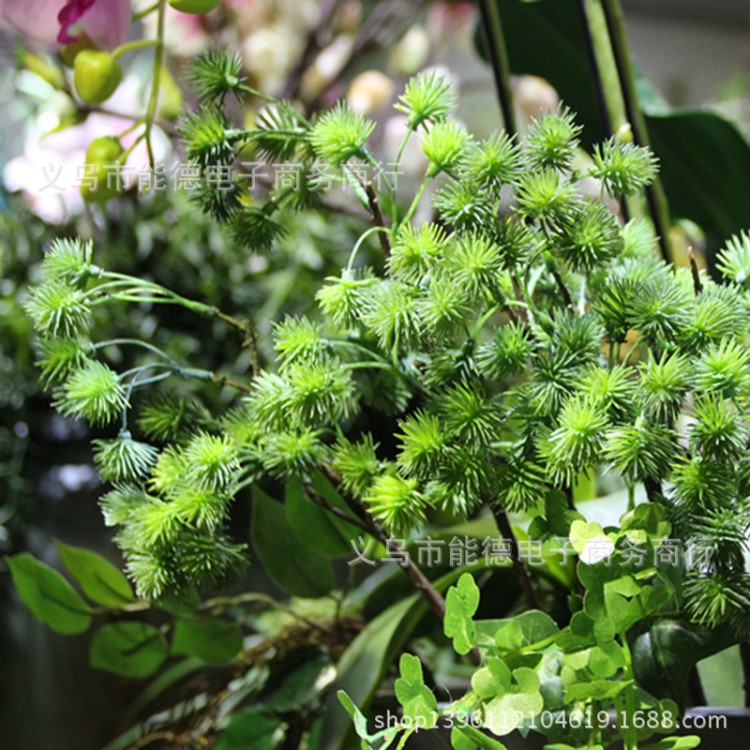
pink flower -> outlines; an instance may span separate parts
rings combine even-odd
[[[110,50],[123,43],[128,35],[131,19],[131,9],[129,0],[0,0],[0,16],[12,24],[27,37],[50,45],[57,43],[66,44],[76,40],[71,33],[71,27],[80,22],[81,29],[99,46]]]

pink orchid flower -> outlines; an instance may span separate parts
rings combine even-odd
[[[131,8],[129,0],[0,0],[0,16],[14,26],[26,36],[36,41],[51,45],[56,43],[67,44],[75,40],[72,27],[78,25],[96,45],[106,49],[112,49],[123,43],[127,38],[131,21]]]

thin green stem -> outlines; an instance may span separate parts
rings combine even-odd
[[[122,345],[131,346],[138,346],[148,350],[157,355],[167,360],[173,364],[176,364],[175,360],[160,349],[154,345],[148,343],[137,339],[123,338],[118,338],[100,342],[92,346],[92,350],[97,350],[112,346],[118,346]]]
[[[374,234],[380,232],[384,232],[388,233],[389,231],[386,227],[378,226],[374,226],[365,231],[358,239],[350,255],[346,270],[350,272],[353,268],[354,262],[359,250],[366,239]]]
[[[620,0],[600,0],[603,4],[606,21],[619,76],[622,93],[636,143],[641,146],[650,146],[650,140],[645,117],[638,101],[635,79],[629,53],[624,17]],[[646,189],[649,213],[657,233],[663,258],[673,264],[674,260],[669,233],[671,224],[667,197],[658,175],[652,185]]]
[[[158,40],[148,39],[136,40],[125,44],[112,51],[111,56],[115,59],[126,53],[140,49],[155,47],[159,45]]]
[[[407,224],[414,214],[425,191],[428,185],[432,179],[432,175],[428,171],[419,188],[406,214],[399,223],[399,227]]]
[[[139,21],[146,17],[152,13],[158,10],[160,3],[158,1],[142,10],[132,15],[132,21],[135,22]]]
[[[155,163],[151,133],[157,112],[164,56],[164,40],[165,30],[166,0],[159,0],[157,10],[158,16],[157,20],[156,47],[154,62],[152,86],[145,121],[146,126],[145,137],[150,166],[154,169]]]
[[[481,0],[480,9],[488,50],[493,69],[497,94],[504,122],[506,132],[512,137],[517,133],[511,78],[510,64],[500,12],[500,4],[495,0]]]

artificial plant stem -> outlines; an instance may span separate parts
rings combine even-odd
[[[373,223],[375,227],[384,229],[387,231],[379,233],[379,239],[384,258],[389,259],[391,252],[391,248],[389,240],[389,231],[385,223],[376,191],[371,183],[367,183],[365,189],[368,199],[372,216]],[[396,206],[395,199],[392,204]]]
[[[158,46],[159,40],[145,39],[143,40],[136,40],[125,44],[117,48],[111,53],[112,58],[116,59],[122,55],[135,50]]]
[[[156,346],[138,339],[122,338],[117,338],[100,342],[92,346],[93,350],[97,350],[112,346],[118,346],[122,345],[137,346],[145,349],[165,359],[175,365],[177,364],[173,358],[168,355]]]
[[[157,111],[164,55],[165,16],[166,12],[166,0],[159,0],[157,11],[157,23],[156,46],[151,90],[147,109],[145,137],[150,167],[155,168],[155,162],[151,137],[151,132],[156,116]]]
[[[595,68],[594,75],[600,89],[608,123],[608,131],[613,135],[629,124],[628,114],[613,45],[610,38],[606,15],[601,0],[579,0],[582,17],[586,25],[584,33],[590,41]]]
[[[437,590],[408,553],[393,543],[385,531],[370,515],[361,503],[341,486],[341,479],[337,472],[330,466],[323,464],[321,468],[323,472],[335,487],[349,508],[360,521],[369,534],[388,549],[400,554],[405,562],[402,568],[411,581],[441,622],[445,618],[446,606],[445,599]],[[481,660],[481,656],[476,648],[471,651],[471,658],[478,665]]]
[[[519,547],[517,539],[513,531],[508,517],[505,511],[498,507],[494,503],[490,503],[498,528],[504,539],[510,541],[511,547],[511,558],[513,567],[520,586],[530,608],[533,609],[540,609],[540,604],[534,590],[530,572],[525,562],[521,557],[519,553]]]
[[[599,0],[603,5],[608,31],[615,59],[627,113],[636,143],[641,146],[650,146],[650,140],[644,114],[639,105],[634,75],[629,52],[623,11],[619,0]],[[651,186],[645,189],[651,218],[659,238],[660,247],[664,260],[673,264],[674,260],[669,234],[670,222],[667,198],[660,178],[657,176]]]
[[[589,50],[589,58],[606,130],[612,137],[632,126],[629,120],[625,99],[613,46],[609,33],[607,20],[601,0],[579,0],[579,9]],[[642,216],[636,199],[625,197],[619,202],[625,219],[633,215]]]
[[[158,1],[138,12],[133,14],[132,21],[135,22],[141,20],[152,13],[158,10],[160,3]]]
[[[607,105],[607,92],[598,63],[596,50],[587,15],[586,0],[578,0],[577,5],[583,31],[589,67],[594,81],[598,105],[604,130],[608,135],[613,135],[614,131],[611,120],[609,108]]]
[[[359,519],[355,519],[344,511],[330,503],[315,490],[313,486],[309,484],[304,484],[305,494],[314,502],[322,508],[349,524],[354,525],[366,533],[370,534],[370,529],[364,522]]]
[[[499,8],[499,0],[480,0],[480,10],[487,47],[493,70],[497,94],[504,122],[505,129],[510,137],[517,135],[517,129],[510,76],[510,63]]]
[[[428,171],[419,188],[405,216],[401,220],[399,227],[407,224],[414,214],[423,195],[429,183],[432,179],[432,175]]]

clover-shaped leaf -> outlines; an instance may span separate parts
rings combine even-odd
[[[422,666],[418,657],[410,654],[402,654],[399,665],[401,676],[395,683],[395,690],[396,698],[403,708],[404,717],[411,725],[426,729],[435,726],[437,715],[437,702],[433,693],[424,683]]]
[[[574,520],[570,527],[569,538],[572,546],[584,563],[591,565],[607,560],[612,554],[615,548],[614,542],[604,531],[600,524],[593,522],[586,522],[582,520]]]
[[[495,658],[489,660],[487,666],[477,671],[472,679],[472,687],[483,702],[482,710],[483,725],[499,736],[506,735],[538,714],[544,708],[544,701],[540,691],[539,678],[534,670],[524,667],[520,667],[511,671],[501,659]]]
[[[466,573],[459,578],[456,586],[449,589],[446,598],[446,611],[444,619],[444,634],[453,640],[453,647],[458,654],[465,655],[476,645],[476,631],[472,618],[479,606],[479,589],[470,574]]]
[[[666,519],[666,511],[662,506],[651,503],[643,503],[622,516],[620,520],[620,528],[629,541],[633,544],[641,545],[651,542],[656,548],[665,539],[669,537],[671,530],[671,524]]]

